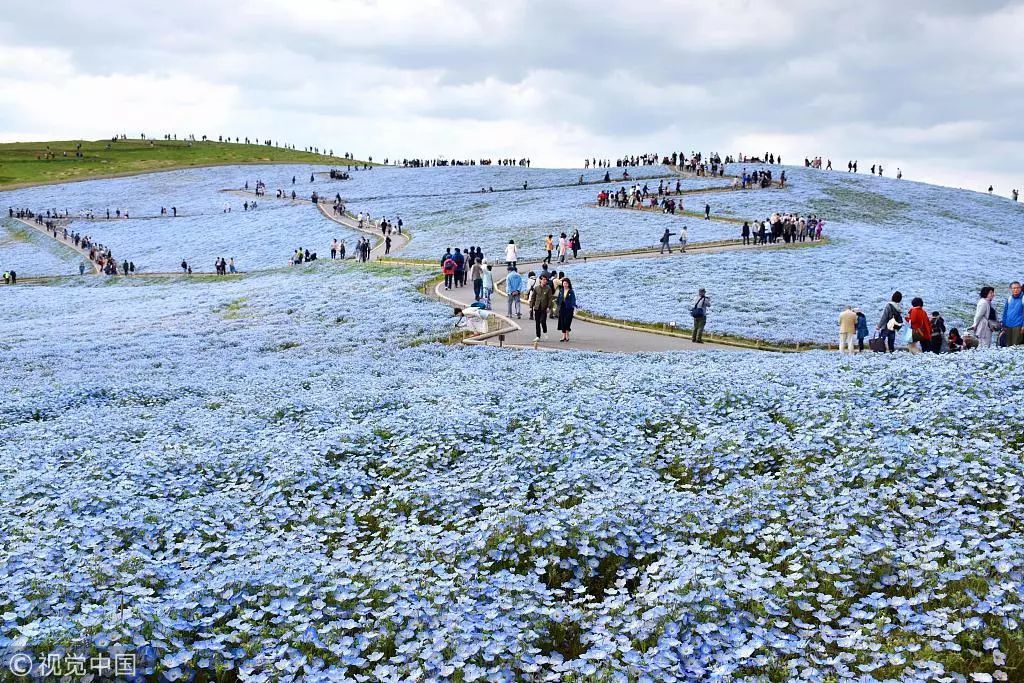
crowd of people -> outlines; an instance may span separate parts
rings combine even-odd
[[[798,242],[815,241],[821,239],[825,221],[813,214],[806,217],[793,213],[782,214],[777,212],[761,221],[754,221],[752,225],[746,220],[741,229],[741,237],[744,245],[755,244],[774,244],[780,241],[787,244]]]
[[[430,159],[404,159],[400,162],[402,167],[409,168],[443,167],[456,166],[489,166],[493,165],[504,166],[515,166],[527,168],[531,167],[531,160],[525,157],[520,159],[506,158],[493,159],[489,158],[454,160],[449,160],[444,158]]]
[[[1007,295],[999,308],[995,303],[996,291],[993,286],[985,286],[980,289],[971,326],[963,332],[957,328],[948,329],[940,311],[927,312],[922,297],[913,297],[909,310],[903,311],[903,294],[897,290],[883,309],[875,330],[874,337],[869,340],[869,347],[876,352],[894,352],[898,343],[903,345],[912,353],[930,352],[937,353],[955,352],[978,347],[1024,345],[1024,296],[1020,282],[1015,281],[1009,284]],[[865,314],[858,308],[846,306],[839,316],[839,349],[844,353],[864,352],[865,342],[871,334]]]

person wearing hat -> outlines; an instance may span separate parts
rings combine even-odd
[[[542,338],[547,340],[547,313],[552,304],[553,298],[553,293],[547,272],[542,272],[538,279],[538,284],[534,287],[531,304],[531,308],[534,313],[535,327],[535,336],[534,343],[539,342]]]
[[[697,343],[703,343],[703,334],[706,323],[706,316],[711,304],[710,300],[707,296],[704,288],[700,288],[698,293],[693,302],[691,313],[693,320],[692,342]]]

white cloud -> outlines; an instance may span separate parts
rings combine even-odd
[[[606,7],[587,2],[518,0],[487,4],[469,0],[314,0],[298,3],[179,0],[174,3],[106,3],[103,13],[73,0],[56,0],[45,5],[21,4],[6,8],[0,23],[0,138],[104,137],[115,131],[249,135],[376,156],[529,156],[542,165],[578,164],[581,158],[684,148],[726,153],[774,151],[793,163],[818,153],[844,164],[847,159],[878,161],[923,179],[968,178],[1024,187],[1016,162],[1021,150],[1015,112],[1024,109],[1024,63],[1018,57],[1024,29],[1024,2],[981,0],[975,3],[863,0],[854,6],[796,0],[653,0],[636,7]],[[46,26],[46,31],[24,31],[25,26]]]

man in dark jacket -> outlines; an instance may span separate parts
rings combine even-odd
[[[542,338],[547,340],[547,312],[551,307],[553,300],[553,291],[547,274],[542,272],[539,277],[538,282],[533,291],[533,298],[531,304],[531,308],[534,312],[535,326],[535,336],[534,343],[539,342]]]

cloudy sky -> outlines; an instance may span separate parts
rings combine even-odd
[[[78,0],[6,3],[0,17],[0,141],[107,137],[115,132],[161,134],[165,132],[261,137],[352,152],[358,157],[470,157],[529,156],[539,166],[577,166],[582,158],[677,149],[753,154],[780,153],[788,164],[819,153],[839,165],[858,158],[862,169],[880,161],[890,176],[901,166],[906,177],[971,188],[1024,189],[1024,0],[835,1],[805,0],[648,0],[638,5],[550,0],[401,0],[203,1],[82,3]]]

